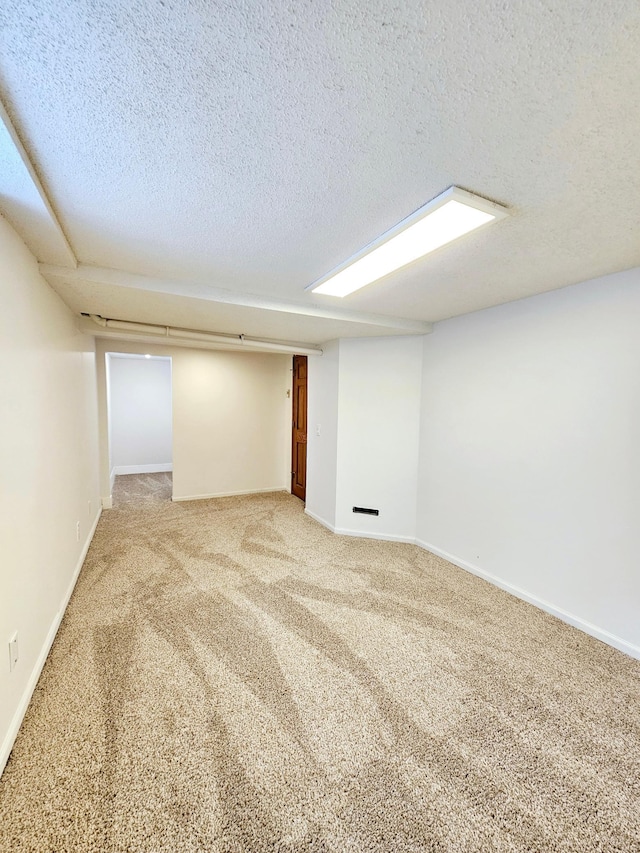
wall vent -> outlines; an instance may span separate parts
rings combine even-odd
[[[353,506],[353,512],[356,513],[378,516],[380,511],[377,509],[361,507]]]

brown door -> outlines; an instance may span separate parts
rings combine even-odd
[[[293,371],[292,394],[293,399],[292,412],[292,473],[291,488],[292,494],[304,501],[306,494],[306,460],[307,438],[307,357],[295,355],[293,359]]]

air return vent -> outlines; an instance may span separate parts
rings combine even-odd
[[[353,512],[356,513],[378,516],[380,511],[377,509],[361,507],[353,506]]]

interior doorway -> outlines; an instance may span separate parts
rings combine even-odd
[[[172,409],[172,363],[170,357],[142,354],[108,352],[106,357],[107,405],[110,483],[112,495],[126,503],[131,495],[139,498],[141,493],[147,491],[157,499],[168,491],[170,500],[173,464]]]
[[[293,359],[292,401],[292,456],[291,479],[291,493],[303,501],[306,497],[307,443],[307,356],[295,355]]]

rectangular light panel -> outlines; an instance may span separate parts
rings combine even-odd
[[[452,187],[420,209],[326,277],[306,288],[320,294],[343,297],[371,283],[478,228],[508,215],[508,209],[456,187]]]

